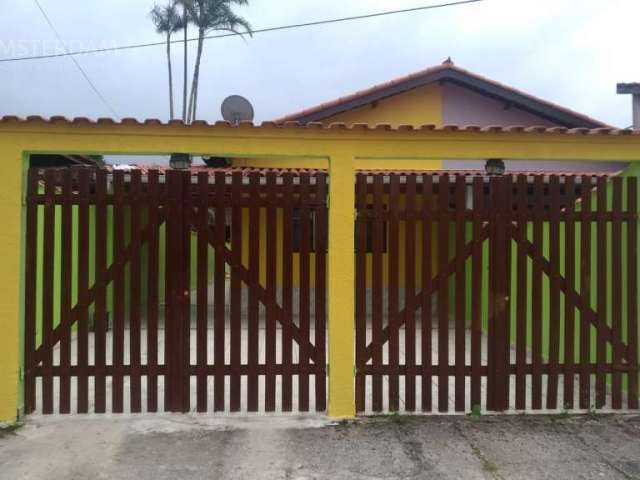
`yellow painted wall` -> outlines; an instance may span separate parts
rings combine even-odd
[[[23,233],[22,224],[22,195],[23,169],[22,152],[11,145],[0,142],[0,147],[3,147],[0,168],[4,184],[0,190],[0,217],[3,223],[0,232],[0,274],[5,281],[0,293],[0,422],[15,420],[19,402],[19,363],[21,352],[21,337],[22,287],[21,262]]]
[[[383,131],[356,131],[331,129],[219,127],[169,125],[109,124],[100,124],[32,121],[24,122],[6,120],[0,123],[0,173],[4,182],[0,191],[0,216],[4,224],[0,232],[0,276],[4,281],[0,296],[0,421],[15,421],[19,402],[20,329],[22,324],[21,292],[23,257],[22,203],[24,171],[23,155],[30,152],[98,154],[165,154],[173,152],[189,152],[195,155],[215,153],[220,156],[268,158],[276,157],[330,159],[329,251],[328,298],[329,332],[329,416],[354,416],[353,371],[354,260],[353,256],[354,220],[353,209],[339,206],[354,204],[353,176],[356,168],[366,168],[367,163],[360,160],[373,158],[390,162],[402,158],[417,165],[434,158],[454,158],[463,159],[490,158],[615,161],[640,161],[640,135],[571,135],[549,132]]]
[[[340,123],[350,124],[361,123],[367,123],[371,125],[384,124],[389,124],[395,127],[402,125],[412,125],[417,127],[428,124],[437,126],[441,126],[443,122],[442,105],[442,87],[438,84],[433,84],[415,89],[381,100],[373,104],[343,112],[323,120],[323,124]],[[326,160],[276,159],[257,159],[237,159],[233,161],[234,166],[246,166],[280,168],[315,168],[326,169],[328,165]],[[442,161],[429,159],[418,163],[399,159],[393,162],[370,159],[361,168],[373,169],[436,170],[442,168]]]

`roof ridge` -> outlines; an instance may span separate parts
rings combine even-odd
[[[334,99],[273,120],[276,124],[291,121],[303,121],[304,117],[316,115],[311,121],[322,121],[322,111],[336,108],[370,95],[377,94],[382,94],[386,91],[403,84],[408,84],[417,79],[443,73],[450,72],[465,76],[471,79],[491,85],[509,94],[523,97],[533,102],[575,118],[583,120],[586,125],[595,128],[614,128],[601,121],[589,116],[547,100],[541,98],[521,90],[460,67],[452,62],[449,56],[442,64],[433,66],[408,74],[386,82],[380,83]],[[427,80],[422,86],[432,83],[438,79]],[[326,118],[341,112],[330,112]],[[407,91],[419,87],[417,86],[408,86]],[[390,93],[389,96],[396,95],[403,92]],[[346,107],[343,111],[351,109]]]

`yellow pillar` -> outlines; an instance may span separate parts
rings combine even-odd
[[[22,190],[23,174],[22,153],[14,149],[2,148],[2,157],[0,161],[0,172],[4,183],[0,191],[0,216],[2,223],[0,230],[0,277],[6,280],[0,290],[0,422],[13,422],[17,419],[19,379],[18,375],[20,358],[21,278],[22,226]]]
[[[354,160],[352,155],[346,154],[332,155],[329,164],[329,246],[328,250],[329,280],[328,284],[329,356],[329,404],[328,413],[331,418],[346,418],[355,416],[354,368],[355,364],[354,345],[354,241],[354,204],[355,200],[354,185]]]

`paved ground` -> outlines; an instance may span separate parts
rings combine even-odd
[[[538,479],[621,479],[640,478],[640,416],[611,416],[605,415],[574,417],[520,416],[480,417],[419,417],[397,416],[372,418],[346,423],[332,423],[319,418],[245,417],[224,418],[207,416],[166,415],[130,417],[32,417],[20,430],[0,432],[0,479],[133,479],[137,480],[192,479],[337,479]]]

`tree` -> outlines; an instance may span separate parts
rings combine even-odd
[[[150,13],[151,18],[156,28],[157,33],[166,35],[166,46],[168,70],[169,88],[170,119],[174,119],[173,77],[171,57],[171,35],[183,28],[183,18],[179,15],[174,3],[170,3],[165,6],[161,6],[156,4]]]
[[[188,123],[194,121],[197,113],[198,92],[200,76],[200,67],[203,53],[205,36],[214,31],[224,31],[231,32],[241,35],[245,33],[252,35],[251,27],[248,21],[242,17],[235,14],[231,8],[235,5],[248,5],[248,0],[177,0],[185,9],[187,18],[198,30],[198,38],[197,51],[186,118]]]

